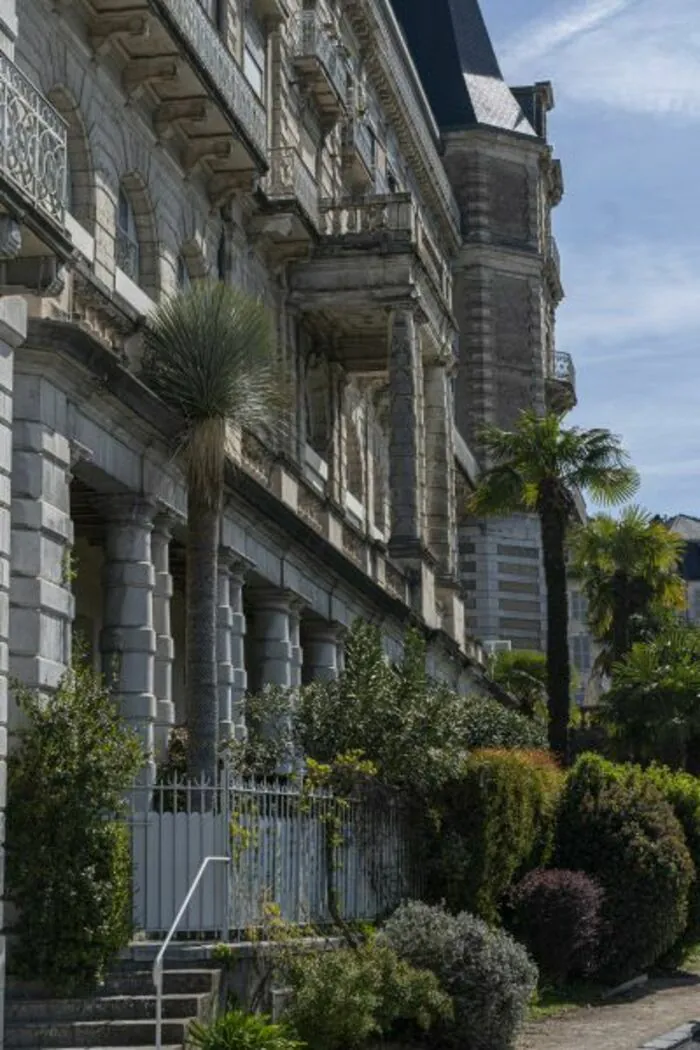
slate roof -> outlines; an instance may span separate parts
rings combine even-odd
[[[537,135],[516,98],[504,80],[477,0],[390,0],[404,33],[438,124],[444,130],[468,127],[480,124],[533,136]]]

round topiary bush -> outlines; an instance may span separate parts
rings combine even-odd
[[[556,866],[585,872],[599,880],[606,894],[603,910],[605,933],[600,974],[609,980],[624,980],[648,968],[673,946],[685,929],[688,911],[688,896],[693,877],[693,867],[681,826],[667,802],[638,766],[614,764],[590,753],[581,757],[570,772],[562,798],[557,825],[555,856]]]
[[[537,983],[537,969],[523,947],[504,931],[490,928],[485,922],[465,912],[452,916],[443,908],[410,901],[398,909],[383,927],[380,936],[397,954],[418,969],[432,971],[438,978],[444,991],[452,997],[455,1018],[441,1027],[442,1040],[465,1050],[493,1050],[494,1046],[506,1050],[513,1046],[529,1002]]]
[[[524,944],[537,963],[541,974],[554,984],[562,984],[574,977],[586,977],[593,973],[598,963],[602,925],[603,889],[597,881],[582,872],[540,869],[531,872],[511,890],[508,913],[508,927],[517,940]]]

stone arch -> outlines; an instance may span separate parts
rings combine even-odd
[[[92,234],[94,234],[96,212],[95,197],[95,172],[86,128],[82,113],[72,93],[64,85],[57,85],[48,92],[48,98],[67,125],[67,152],[68,184],[66,188],[66,200],[67,208],[76,220]]]
[[[152,202],[145,180],[139,172],[133,171],[121,176],[119,191],[124,194],[132,210],[138,251],[138,269],[136,281],[148,295],[157,300],[160,290],[160,279],[158,263],[159,256],[157,230]],[[119,226],[119,201],[117,207],[117,226]]]

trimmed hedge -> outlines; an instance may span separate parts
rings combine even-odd
[[[673,809],[684,831],[686,843],[695,868],[694,875],[689,895],[689,905],[686,935],[696,939],[700,934],[700,880],[698,876],[700,869],[700,781],[697,777],[681,772],[675,772],[665,766],[653,765],[646,772],[647,777],[661,793]]]
[[[486,750],[474,752],[465,762],[461,775],[446,784],[435,800],[438,825],[434,851],[432,889],[436,899],[444,899],[452,911],[472,911],[489,922],[497,922],[499,905],[505,892],[515,879],[531,869],[545,865],[551,856],[557,803],[564,778],[553,760],[546,752]]]
[[[454,1008],[454,1020],[443,1024],[436,1034],[437,1045],[449,1044],[464,1050],[492,1050],[497,1047],[507,1050],[513,1046],[537,982],[537,969],[524,948],[503,931],[491,929],[485,922],[464,912],[455,916],[449,914],[441,907],[434,907],[418,902],[409,902],[398,909],[386,923],[379,935],[397,954],[419,970],[430,970],[437,976],[444,991],[451,995]]]
[[[672,947],[684,931],[688,912],[688,896],[693,877],[693,866],[680,823],[661,793],[638,766],[617,765],[589,753],[579,759],[568,776],[559,811],[555,856],[556,867],[584,871],[599,880],[605,892],[604,917],[606,924],[601,975],[609,979],[623,980],[644,971]]]
[[[590,976],[598,965],[602,930],[603,889],[598,882],[582,872],[540,869],[529,873],[511,892],[508,913],[508,927],[518,941],[524,944],[537,963],[541,973],[555,985],[561,985],[572,978]]]

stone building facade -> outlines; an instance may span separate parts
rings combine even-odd
[[[562,292],[549,212],[561,195],[561,173],[547,142],[545,120],[552,101],[548,84],[510,92],[501,79],[475,0],[463,5],[466,21],[456,24],[452,0],[422,5],[426,30],[451,34],[456,46],[428,56],[401,0],[0,0],[0,73],[3,117],[0,162],[0,709],[2,757],[17,719],[7,692],[8,674],[49,692],[58,683],[79,632],[99,666],[113,669],[124,715],[158,759],[171,727],[183,718],[185,490],[172,445],[176,422],[138,377],[142,332],[155,303],[205,275],[232,282],[265,302],[275,318],[280,356],[293,378],[294,404],[272,434],[232,432],[219,571],[219,671],[221,737],[244,733],[242,696],[266,683],[289,685],[335,675],[343,661],[343,634],[357,616],[381,625],[388,657],[399,657],[407,624],[425,631],[430,673],[463,691],[482,687],[484,659],[477,638],[506,637],[523,646],[541,643],[542,591],[533,521],[474,522],[464,517],[465,498],[478,477],[478,430],[483,421],[511,424],[522,407],[569,402],[572,376],[554,348],[554,310]],[[454,100],[451,114],[434,85],[443,71]],[[459,54],[458,77],[441,60]]]

